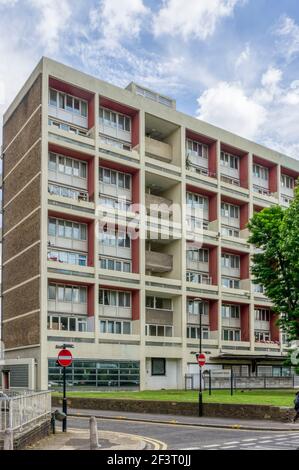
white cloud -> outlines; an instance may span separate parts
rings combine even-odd
[[[266,118],[266,113],[265,109],[251,98],[246,95],[240,84],[234,83],[220,82],[218,85],[205,91],[198,100],[199,107],[198,114],[198,118],[243,136],[251,139],[255,137],[260,127],[264,122]]]
[[[5,87],[4,82],[0,80],[0,105],[3,105],[4,104],[5,96]]]
[[[291,59],[299,53],[299,26],[294,19],[288,16],[284,15],[280,19],[277,26],[273,32],[280,38],[280,44],[281,52],[287,57],[285,58]]]
[[[289,85],[283,85],[283,72],[279,69],[271,66],[261,75],[260,86],[252,90],[247,90],[238,82],[220,82],[215,86],[208,89],[198,99],[199,108],[197,114],[198,118],[206,121],[249,139],[254,140],[279,151],[299,159],[298,127],[299,117],[299,80],[292,81]]]
[[[13,6],[19,1],[17,0],[0,0],[0,8],[3,4],[3,6]]]
[[[250,45],[251,44],[247,43],[244,49],[240,54],[236,61],[235,66],[236,69],[240,68],[242,66],[250,60],[251,54],[251,50]]]
[[[220,19],[232,15],[236,5],[245,2],[241,0],[164,0],[163,5],[154,19],[154,32],[157,36],[167,34],[174,36],[178,35],[182,36],[185,40],[195,37],[204,40],[213,34]]]
[[[44,48],[44,53],[51,54],[58,50],[61,36],[63,32],[68,30],[68,22],[72,13],[71,3],[70,0],[29,0],[32,6],[37,9],[40,19],[36,26],[36,33],[37,33],[41,44]]]
[[[116,44],[122,39],[129,39],[137,37],[139,35],[144,17],[149,13],[142,0],[101,0],[97,8],[90,11],[91,27],[96,30],[104,37],[106,44],[112,46]]]

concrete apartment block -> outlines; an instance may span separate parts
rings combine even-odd
[[[43,57],[5,114],[3,132],[3,236],[2,333],[7,361],[5,381],[9,380],[9,371],[18,357],[30,371],[22,376],[41,390],[61,383],[61,370],[56,366],[57,344],[73,343],[74,364],[68,371],[68,381],[76,387],[109,388],[171,389],[184,387],[186,375],[199,373],[195,356],[199,341],[199,315],[202,315],[202,340],[208,369],[221,370],[231,368],[239,376],[288,375],[292,371],[283,366],[287,346],[276,322],[271,303],[260,286],[255,286],[249,270],[253,249],[248,243],[247,224],[253,213],[273,204],[288,205],[294,196],[294,186],[299,173],[299,161],[176,111],[176,101],[135,84],[122,89]],[[17,384],[14,371],[11,385]]]

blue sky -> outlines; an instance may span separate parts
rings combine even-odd
[[[299,158],[298,124],[299,120],[299,0],[68,0],[0,0],[0,116],[42,55],[50,57],[120,86],[125,86],[133,80],[177,99],[177,109]]]

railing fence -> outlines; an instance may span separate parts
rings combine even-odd
[[[37,425],[48,419],[51,415],[51,392],[36,392],[24,391],[20,392],[8,391],[4,391],[0,393],[0,435],[6,431],[21,432],[27,428]]]
[[[296,387],[297,380],[297,376],[281,377],[273,377],[265,376],[255,377],[257,376],[242,377],[234,375],[233,378],[233,388],[236,389],[292,389]],[[221,377],[213,376],[213,373],[211,376],[211,388],[216,390],[219,389],[231,389],[231,376]],[[185,390],[198,390],[199,386],[199,374],[185,374]],[[208,374],[203,374],[202,381],[203,389],[208,390],[209,388],[209,378]]]

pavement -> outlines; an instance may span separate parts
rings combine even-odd
[[[200,417],[181,416],[175,415],[147,414],[127,412],[96,410],[91,410],[75,409],[69,408],[68,411],[69,416],[86,418],[87,417],[93,416],[99,419],[133,422],[180,425],[183,426],[194,426],[208,428],[229,429],[258,430],[284,432],[287,431],[291,432],[295,431],[299,432],[299,420],[296,424],[265,420],[250,420],[231,418],[233,419],[223,418]]]
[[[51,435],[43,439],[34,445],[28,446],[26,450],[60,450],[64,451],[75,450],[90,450],[90,436],[89,429],[83,429],[69,428],[66,433],[57,430],[55,435]],[[140,451],[148,449],[163,449],[163,444],[158,441],[141,436],[116,432],[106,431],[100,430],[98,433],[99,448],[94,450],[107,450],[112,451],[129,450]]]

